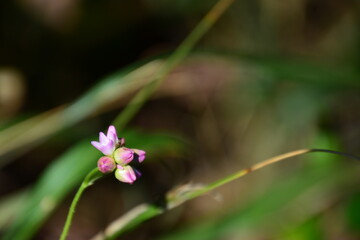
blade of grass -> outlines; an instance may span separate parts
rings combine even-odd
[[[99,113],[104,107],[139,88],[153,80],[151,76],[155,74],[163,63],[161,60],[154,60],[132,71],[133,67],[129,67],[104,79],[83,96],[68,106],[57,108],[21,122],[4,130],[0,131],[0,167],[12,159],[20,154],[24,153],[33,147],[41,143],[54,134],[63,129],[81,121],[90,116]]]
[[[317,154],[315,161],[314,156],[310,155],[305,156],[303,167],[294,172],[284,172],[274,179],[273,183],[260,194],[255,194],[240,190],[239,194],[247,199],[253,199],[244,205],[238,206],[235,204],[228,206],[226,215],[221,214],[215,218],[202,217],[201,220],[177,230],[170,232],[159,238],[163,240],[187,239],[191,236],[198,240],[221,239],[229,235],[246,238],[251,238],[251,234],[260,232],[268,237],[271,233],[265,232],[270,229],[279,229],[280,224],[286,222],[286,226],[290,222],[299,221],[299,216],[306,212],[306,206],[312,209],[310,214],[321,211],[330,198],[324,197],[324,192],[331,192],[334,196],[334,189],[344,189],[343,187],[357,178],[357,173],[358,169],[349,164],[348,166],[342,164],[340,156],[334,155]],[[327,132],[323,131],[314,140],[313,145],[320,146],[322,149],[341,148],[337,138]],[[295,209],[299,205],[303,206],[300,214],[295,214],[291,209]],[[277,218],[277,222],[272,220]]]
[[[237,236],[240,240],[241,238],[248,239],[248,234],[252,235],[261,232],[261,235],[269,236],[275,230],[299,221],[299,218],[310,217],[322,211],[328,206],[334,202],[334,189],[341,190],[338,196],[338,200],[342,198],[343,190],[347,189],[357,181],[358,177],[359,168],[349,167],[343,167],[340,171],[338,166],[332,166],[319,168],[308,166],[304,170],[284,176],[279,179],[265,192],[241,208],[233,206],[229,212],[216,218],[206,218],[177,231],[173,231],[166,235],[156,239],[167,240],[176,240],[192,238],[200,240],[225,239],[230,236]],[[297,212],[298,206],[302,206],[300,212]]]
[[[195,28],[167,60],[162,68],[158,72],[154,77],[154,81],[140,91],[130,102],[124,110],[114,121],[114,125],[119,129],[123,129],[132,117],[136,114],[146,101],[155,91],[161,84],[165,79],[166,76],[188,55],[195,45],[200,39],[214,24],[224,12],[233,2],[235,0],[219,0],[216,4],[200,22]]]
[[[314,152],[321,152],[341,155],[347,157],[360,160],[360,158],[349,154],[329,150],[317,149],[301,149],[274,157],[265,160],[248,168],[239,171],[224,178],[204,186],[194,185],[184,185],[169,192],[165,198],[165,204],[160,205],[158,204],[143,204],[131,210],[110,224],[104,231],[99,233],[92,238],[92,240],[104,240],[115,239],[123,233],[137,226],[143,222],[156,216],[162,214],[165,210],[169,210],[178,206],[185,202],[200,196],[237,179],[262,168],[283,160],[297,156]]]

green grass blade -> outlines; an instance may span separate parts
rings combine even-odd
[[[254,171],[277,162],[293,157],[313,152],[324,152],[338,154],[359,160],[360,160],[358,157],[333,151],[317,149],[311,150],[304,149],[283,154],[263,161],[249,168],[244,169],[207,185],[203,186],[190,184],[181,186],[172,190],[166,196],[164,205],[155,204],[144,204],[129,211],[129,212],[113,222],[102,232],[96,235],[92,240],[114,239],[116,238],[126,231],[135,227],[139,224],[160,214],[167,210],[177,207],[185,202],[200,196],[208,192],[240,178]],[[302,173],[299,177],[301,178],[298,185],[288,183],[287,190],[284,198],[281,198],[279,202],[277,199],[269,200],[270,203],[277,204],[265,209],[259,209],[255,208],[253,211],[260,214],[266,213],[275,207],[279,207],[290,199],[297,195],[305,189],[311,186],[315,182],[329,175],[329,172],[324,171],[321,169],[313,169],[314,175],[308,175],[304,181]],[[214,228],[214,224],[209,227],[205,226],[207,231],[202,231],[205,236],[209,236],[205,232],[211,232],[211,228]],[[269,193],[269,199],[277,195],[274,191]],[[188,239],[189,236],[185,235],[175,239]],[[256,214],[250,213],[249,216],[256,216]],[[261,206],[263,205],[255,204],[255,206]]]
[[[153,79],[154,81],[140,91],[131,101],[120,115],[115,119],[114,124],[116,126],[120,129],[123,129],[133,116],[134,116],[147,100],[156,90],[161,84],[165,79],[166,76],[182,61],[188,56],[197,43],[217,21],[227,9],[229,7],[230,7],[234,0],[219,0],[209,12],[205,16],[199,23],[195,28],[185,39],[169,58],[166,61],[161,69],[156,74]]]
[[[66,107],[61,107],[47,112],[26,120],[8,128],[0,131],[0,167],[18,155],[24,153],[45,140],[59,131],[83,120],[91,115],[101,112],[104,107],[126,95],[145,85],[151,81],[151,76],[155,74],[162,65],[162,61],[158,60],[154,60],[143,65],[135,70],[131,71],[134,67],[129,67],[102,80],[95,86],[85,94],[73,103]]]
[[[221,239],[227,235],[230,235],[235,232],[239,233],[247,231],[262,223],[266,222],[267,220],[271,221],[273,214],[281,210],[289,203],[311,188],[327,179],[326,181],[333,183],[334,177],[339,177],[339,172],[334,171],[334,169],[321,170],[317,169],[307,169],[306,174],[306,178],[304,178],[304,172],[300,172],[293,176],[289,176],[270,188],[266,192],[250,203],[250,204],[239,209],[234,209],[228,214],[217,219],[205,220],[198,224],[186,228],[168,235],[161,238],[161,240],[172,240],[187,239],[190,237],[194,237],[194,239],[203,240]]]

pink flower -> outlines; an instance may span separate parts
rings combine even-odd
[[[107,173],[111,172],[115,169],[116,165],[114,159],[110,157],[106,156],[102,156],[98,161],[98,169],[103,173]]]
[[[111,172],[115,170],[115,176],[119,181],[132,184],[137,178],[141,176],[140,172],[128,165],[130,163],[134,160],[134,159],[140,163],[144,161],[146,153],[143,150],[126,148],[125,145],[125,138],[118,138],[115,127],[111,125],[109,127],[106,135],[102,132],[99,133],[99,142],[95,141],[91,141],[91,144],[105,155],[98,160],[98,169],[103,173],[107,173]]]
[[[115,172],[115,176],[119,181],[131,184],[137,179],[137,177],[136,173],[132,167],[128,165],[125,166],[117,165],[117,168]]]
[[[119,147],[114,153],[114,158],[117,163],[121,165],[125,165],[131,162],[134,158],[134,151],[131,149],[124,147]]]
[[[92,141],[91,144],[105,155],[112,155],[115,150],[116,146],[117,145],[119,140],[118,139],[115,127],[111,125],[110,127],[109,125],[108,131],[106,137],[105,134],[102,132],[100,132],[99,137],[99,142],[95,141]]]
[[[137,156],[137,158],[139,162],[139,163],[143,162],[146,156],[146,152],[142,150],[137,149],[133,149]]]

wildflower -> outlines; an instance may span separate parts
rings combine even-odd
[[[111,172],[115,169],[116,165],[114,159],[110,157],[106,156],[102,156],[98,161],[98,169],[103,173],[107,173]]]
[[[145,158],[146,152],[142,150],[126,148],[125,145],[125,138],[118,138],[115,127],[111,125],[109,127],[106,135],[102,132],[100,132],[99,137],[99,142],[95,141],[92,141],[91,144],[105,155],[98,160],[98,169],[103,173],[109,173],[115,171],[115,176],[119,181],[132,184],[137,178],[141,176],[141,173],[134,168],[129,165],[134,159],[139,163],[143,162]]]
[[[112,155],[119,141],[119,139],[118,139],[115,127],[111,125],[108,129],[107,135],[105,136],[106,135],[102,132],[99,133],[99,142],[93,141],[91,143],[94,147],[101,151],[104,155]]]

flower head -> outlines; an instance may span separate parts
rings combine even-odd
[[[111,125],[109,127],[106,135],[102,132],[100,132],[99,137],[99,142],[95,141],[92,141],[91,144],[105,155],[98,160],[98,169],[103,173],[107,173],[111,172],[115,170],[115,176],[119,181],[132,184],[137,178],[141,176],[141,173],[132,167],[127,164],[131,163],[134,159],[140,163],[145,159],[146,154],[144,150],[125,148],[125,138],[118,138],[115,127]]]
[[[102,156],[98,161],[98,169],[103,173],[108,173],[113,171],[116,167],[116,166],[115,162],[113,158],[106,156]]]
[[[92,141],[91,144],[105,155],[112,155],[115,150],[119,140],[118,139],[115,127],[111,125],[108,129],[107,135],[105,136],[106,135],[102,132],[99,133],[99,142],[95,141]]]

